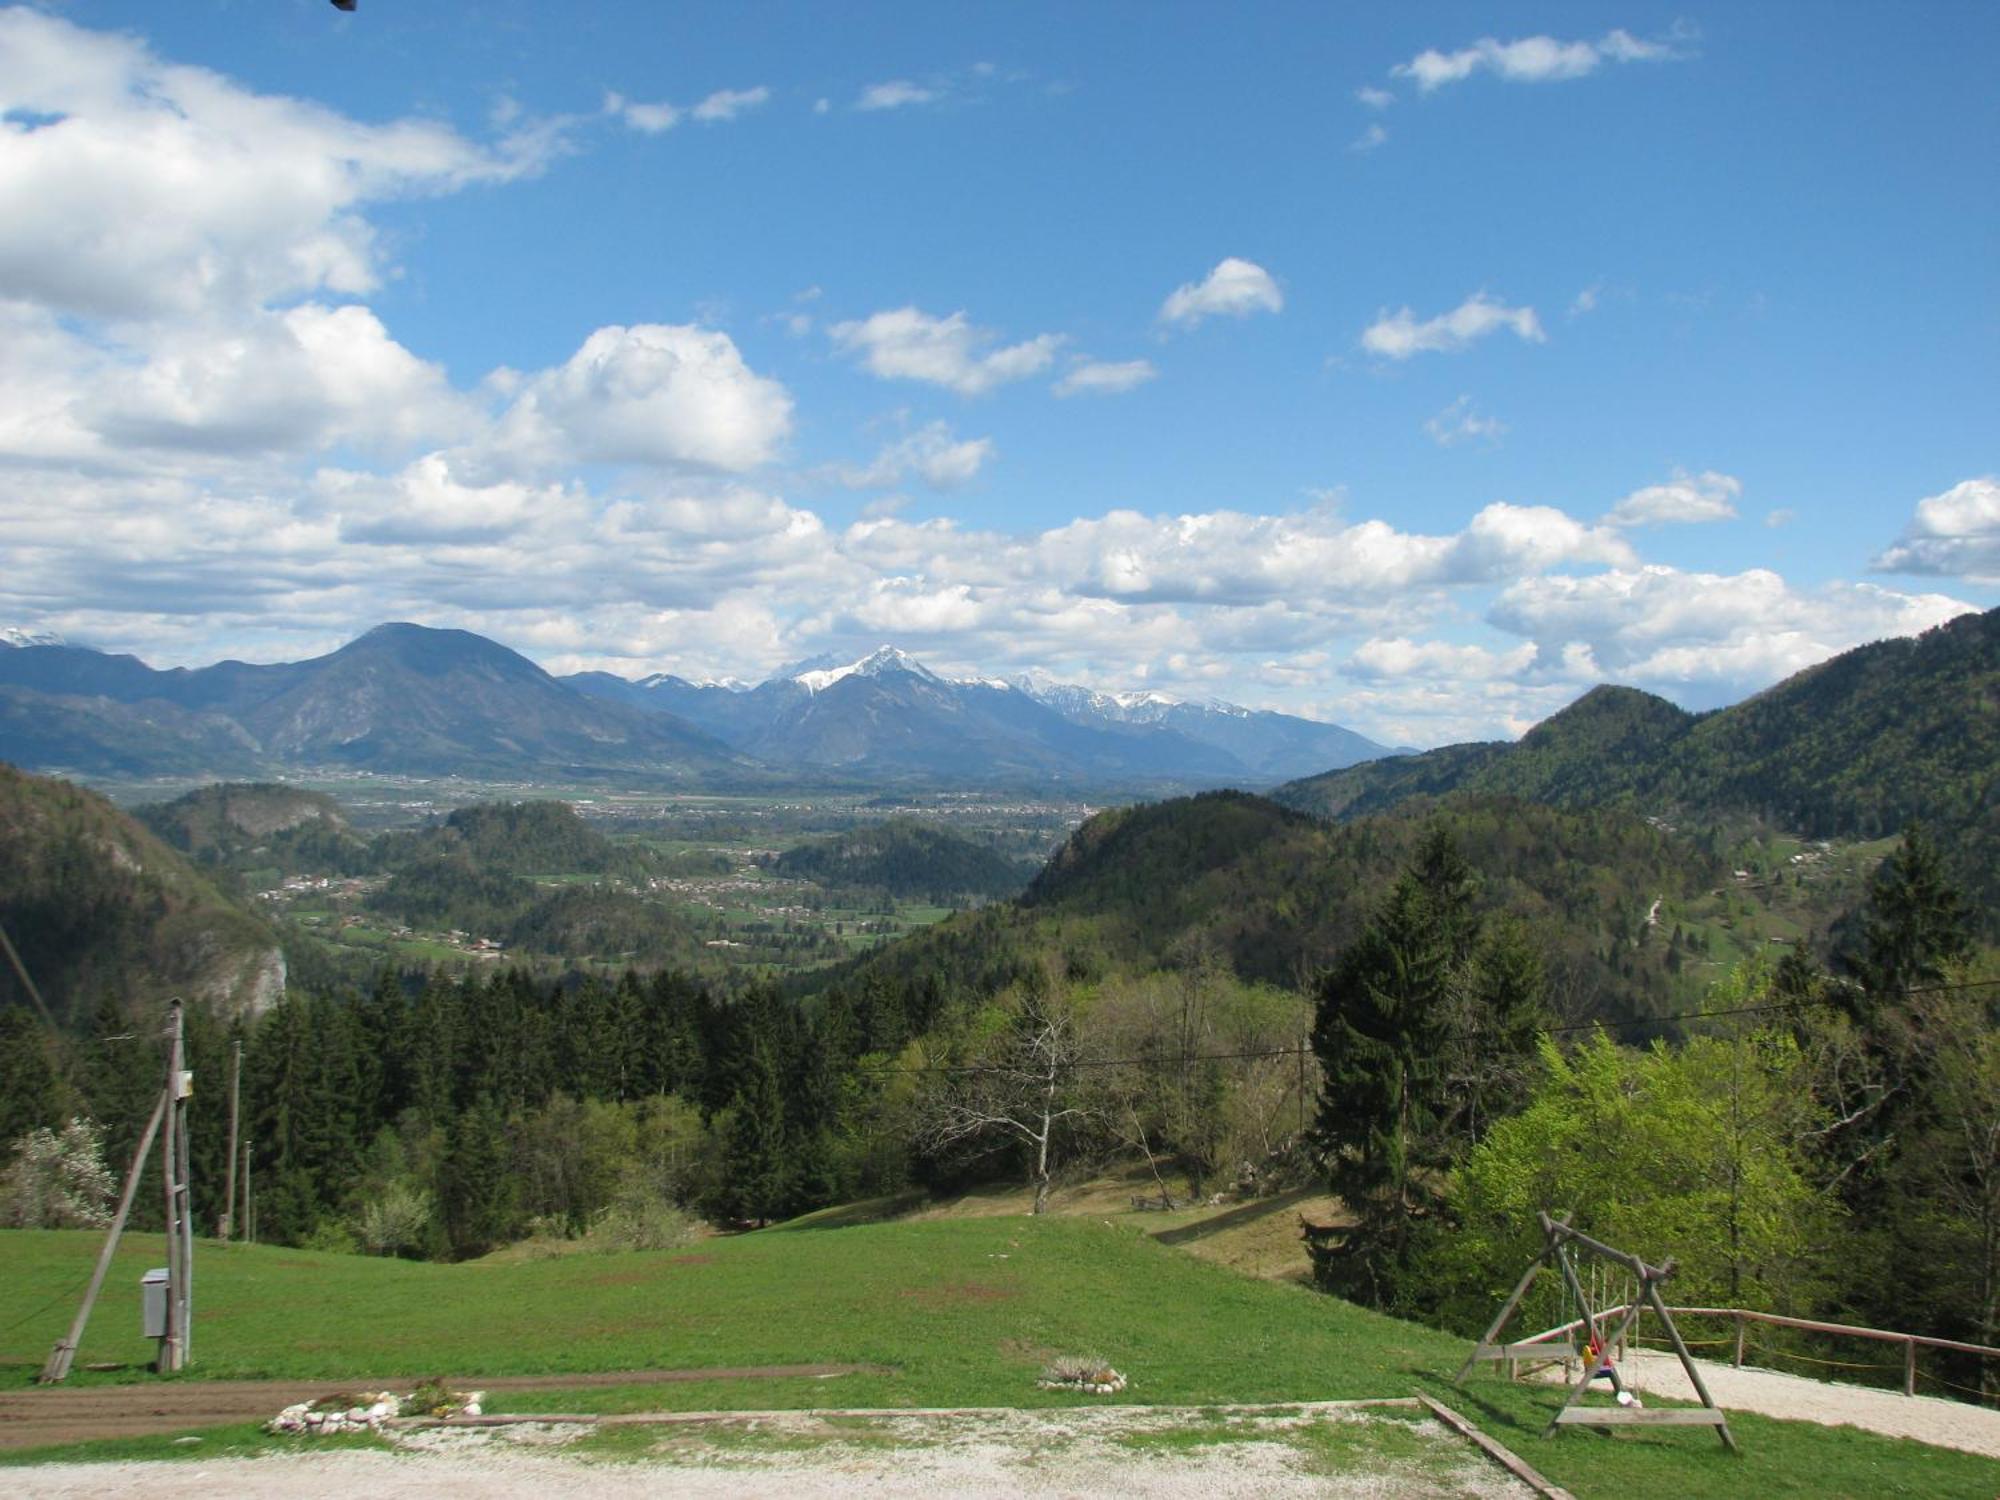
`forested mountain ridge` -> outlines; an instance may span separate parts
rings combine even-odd
[[[134,807],[131,814],[174,849],[199,865],[236,868],[255,860],[287,874],[300,870],[351,874],[368,868],[371,858],[367,842],[352,831],[336,800],[325,793],[278,784],[231,782],[202,787],[169,802]]]
[[[1479,878],[1478,910],[1520,921],[1544,951],[1557,1008],[1563,1015],[1639,1019],[1672,1010],[1695,980],[1693,941],[1647,921],[1655,901],[1704,901],[1729,878],[1727,862],[1707,847],[1619,811],[1569,811],[1503,797],[1470,795],[1340,824],[1321,823],[1259,796],[1220,792],[1108,811],[1085,822],[1020,899],[953,917],[809,985],[884,987],[929,995],[932,1009],[1002,987],[1052,952],[1077,974],[1142,973],[1211,957],[1243,979],[1301,988],[1359,934],[1384,890],[1433,821],[1446,826]]]
[[[1348,818],[1389,810],[1411,796],[1463,791],[1510,794],[1571,808],[1622,806],[1649,814],[1700,821],[1744,813],[1810,837],[1880,838],[1916,819],[1931,827],[1957,874],[1991,906],[2000,888],[2000,639],[2000,610],[1958,618],[1921,635],[1864,645],[1794,676],[1742,703],[1697,717],[1633,689],[1598,687],[1514,743],[1464,744],[1288,783],[1272,795],[1286,805],[1321,816]]]
[[[36,986],[58,1019],[79,1022],[101,1003],[157,1001],[172,993],[208,1000],[224,1013],[260,1010],[284,992],[285,966],[275,935],[261,919],[239,907],[143,826],[92,792],[0,765],[0,916]],[[10,966],[0,967],[0,1000],[22,1006],[31,1002]]]

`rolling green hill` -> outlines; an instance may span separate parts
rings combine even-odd
[[[1807,837],[1874,839],[1919,819],[1930,828],[1962,882],[1992,910],[2000,889],[2000,611],[1961,617],[1920,636],[1865,645],[1803,672],[1742,703],[1698,717],[1629,688],[1597,688],[1514,743],[1463,745],[1350,768],[1287,784],[1272,795],[1283,804],[1321,817],[1352,818],[1387,811],[1412,798],[1460,791],[1517,796],[1571,809],[1617,807],[1697,824],[1744,814]]]
[[[1618,810],[1570,811],[1508,797],[1468,795],[1339,824],[1322,823],[1256,795],[1224,792],[1108,811],[1085,823],[1019,900],[956,916],[818,982],[909,985],[946,998],[985,994],[1028,972],[1039,955],[1054,953],[1075,973],[1143,972],[1212,953],[1242,978],[1293,987],[1305,986],[1361,929],[1431,817],[1443,819],[1480,878],[1479,906],[1528,923],[1545,956],[1558,1009],[1568,1015],[1634,1019],[1664,1013],[1698,994],[1706,978],[1761,938],[1720,852]]]
[[[967,898],[989,899],[1017,894],[1026,883],[1030,870],[1004,857],[991,846],[926,822],[898,817],[848,830],[831,838],[786,850],[775,863],[776,874],[829,886],[875,888],[899,898],[921,898],[940,905],[955,904]]]

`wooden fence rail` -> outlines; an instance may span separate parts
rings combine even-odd
[[[1904,1352],[1903,1394],[1916,1395],[1917,1349],[1930,1348],[2000,1360],[2000,1348],[1934,1337],[1781,1315],[1746,1309],[1670,1306],[1667,1311],[1675,1317],[1705,1317],[1732,1320],[1735,1330],[1734,1365],[1740,1368],[1744,1360],[1747,1326],[1753,1322],[1835,1336],[1852,1337],[1900,1345]],[[1510,1343],[1507,1347],[1510,1374],[1515,1360],[1542,1352],[1542,1347],[1572,1335],[1584,1327],[1587,1320],[1578,1318]],[[1626,1309],[1622,1305],[1598,1312],[1599,1322],[1621,1317]]]

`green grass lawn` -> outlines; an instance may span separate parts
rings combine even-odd
[[[766,1407],[1065,1406],[1094,1399],[1038,1389],[1042,1365],[1057,1354],[1101,1355],[1131,1379],[1120,1401],[1192,1405],[1436,1394],[1578,1495],[1991,1496],[2000,1492],[2000,1463],[1860,1434],[1744,1417],[1731,1419],[1744,1453],[1731,1458],[1705,1429],[1539,1438],[1561,1393],[1480,1377],[1459,1391],[1449,1384],[1464,1342],[1294,1287],[1239,1276],[1101,1219],[1000,1217],[790,1228],[710,1241],[687,1251],[431,1265],[261,1247],[198,1247],[194,1377],[316,1377],[366,1384],[437,1373],[468,1382],[499,1374],[838,1362],[885,1367],[827,1380],[722,1381],[507,1396],[512,1410],[644,1410]],[[25,1385],[68,1320],[97,1242],[87,1233],[0,1232],[0,1381]],[[138,1336],[138,1274],[164,1259],[158,1236],[128,1236],[78,1361],[143,1363],[152,1346]]]

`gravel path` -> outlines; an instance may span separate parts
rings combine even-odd
[[[1136,1417],[1125,1412],[1024,1412],[973,1418],[895,1418],[872,1424],[865,1441],[821,1440],[803,1451],[787,1444],[830,1436],[806,1413],[763,1429],[767,1448],[669,1446],[638,1461],[588,1460],[555,1446],[578,1431],[535,1427],[420,1433],[403,1453],[359,1452],[162,1463],[52,1465],[8,1472],[9,1493],[39,1500],[215,1500],[219,1496],[313,1497],[317,1500],[412,1500],[448,1492],[464,1500],[636,1500],[668,1494],[693,1500],[782,1495],[788,1500],[821,1500],[858,1495],[903,1499],[1121,1496],[1121,1500],[1363,1500],[1432,1495],[1467,1500],[1535,1500],[1531,1491],[1437,1424],[1397,1424],[1403,1442],[1418,1433],[1420,1454],[1361,1453],[1354,1473],[1316,1472],[1307,1453],[1287,1440],[1287,1430],[1311,1423],[1362,1424],[1386,1420],[1355,1412],[1276,1417],[1227,1442],[1134,1451],[1133,1434],[1163,1434],[1177,1423],[1206,1421],[1201,1412],[1157,1411]]]
[[[1821,1381],[1773,1371],[1696,1359],[1695,1364],[1715,1403],[1726,1411],[1747,1411],[1780,1418],[1850,1426],[1885,1435],[1906,1438],[2000,1459],[2000,1411],[1928,1396],[1909,1397],[1879,1389]],[[1677,1358],[1669,1352],[1633,1351],[1622,1366],[1626,1380],[1644,1399],[1654,1396],[1691,1401],[1698,1399]],[[1548,1378],[1563,1381],[1561,1370],[1548,1371]]]

